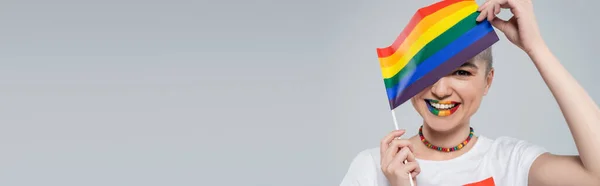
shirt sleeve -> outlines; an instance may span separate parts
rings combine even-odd
[[[529,172],[532,165],[535,160],[542,154],[547,152],[547,150],[541,146],[535,145],[526,141],[513,138],[505,137],[500,138],[501,142],[499,145],[503,148],[497,149],[504,152],[499,153],[505,153],[505,162],[507,162],[505,172],[507,175],[512,185],[524,185],[524,186],[528,184]]]
[[[369,151],[370,150],[364,150],[357,155],[352,161],[347,172],[342,180],[340,186],[377,186],[376,165],[374,159]]]

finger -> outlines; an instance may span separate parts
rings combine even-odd
[[[406,159],[407,162],[406,163],[407,163],[411,162],[415,162],[415,158],[413,153],[412,152],[409,148],[402,148],[393,158],[391,162],[388,164],[392,165],[397,166],[405,163]]]
[[[397,139],[405,133],[405,130],[403,129],[401,130],[395,130],[391,132],[387,135],[381,140],[380,149],[381,162],[379,162],[383,165],[387,165],[385,164],[390,161],[388,160],[392,158],[387,156],[386,155],[388,150],[393,140]],[[398,151],[397,147],[396,147],[392,149],[396,152]]]
[[[406,167],[405,170],[406,173],[410,172],[411,173],[413,178],[421,172],[420,167],[417,162],[413,152],[412,149],[407,148],[403,148],[394,158],[393,162],[390,163],[390,165],[394,165],[402,167],[402,163]],[[405,164],[404,160],[408,160]],[[417,167],[412,167],[415,166]]]
[[[388,169],[389,172],[393,172],[395,175],[400,176],[409,176],[406,174],[411,173],[411,176],[414,177],[418,175],[421,171],[420,172],[420,168],[417,162],[411,162],[399,167],[392,167]]]
[[[507,2],[506,4],[508,5],[511,11],[516,18],[520,18],[522,13],[521,13],[523,6],[522,4],[518,6],[519,2],[515,2],[514,0],[506,0]]]
[[[499,0],[499,4],[501,8],[508,9],[510,9],[513,14],[515,14],[516,10],[520,6],[517,6],[515,1],[511,0]]]
[[[380,154],[385,154],[383,153],[387,151],[389,145],[392,141],[393,140],[401,136],[405,133],[405,130],[403,129],[399,130],[395,130],[391,132],[382,139],[380,143]]]
[[[405,164],[404,162],[407,158],[411,152],[409,148],[402,148],[397,154],[393,156],[391,160],[387,165],[387,167],[386,167],[388,172],[393,172],[395,173],[400,170],[401,171],[405,173],[405,174],[410,172],[409,171],[405,171],[404,166],[405,168]]]
[[[484,19],[485,15],[485,11],[481,11],[477,17],[476,20],[478,22],[480,22]]]
[[[515,8],[514,3],[510,0],[502,0],[499,4],[501,8],[507,9],[511,9]]]
[[[476,21],[478,21],[479,22],[483,20],[486,16],[487,8],[486,10],[487,5],[489,2],[489,1],[485,3],[482,6],[478,8],[478,12],[481,13],[477,16]]]
[[[501,0],[501,3],[499,4],[505,4],[505,5],[509,7],[507,8],[515,8],[517,3],[518,3],[517,1],[513,0]],[[520,1],[522,0],[518,0]]]
[[[486,11],[485,11],[488,6],[491,2],[491,0],[487,0],[487,1],[482,4],[482,5],[478,7],[477,11],[481,13],[480,14],[476,19],[478,22],[483,20],[485,17]]]
[[[405,147],[412,151],[414,150],[414,148],[412,144],[409,140],[405,139],[394,139],[390,144],[386,152],[385,152],[386,154],[394,156]]]
[[[399,153],[404,149],[410,152],[411,151],[413,150],[413,146],[412,145],[408,140],[403,140],[397,139],[393,141],[385,153],[384,157],[381,159],[386,159],[382,161],[384,165],[389,165],[391,162],[397,155]],[[404,160],[403,158],[402,161]]]
[[[484,11],[481,11],[477,17],[476,20],[478,22],[482,21],[485,16]]]
[[[489,3],[490,1],[489,0],[485,2],[480,6],[478,7],[477,11],[481,11],[485,9],[485,8]]]
[[[495,19],[491,21],[492,26],[493,26],[500,30],[500,31],[505,32],[507,31],[507,27],[510,23],[509,22],[504,20],[500,18],[495,18]]]
[[[507,4],[509,3],[507,2],[511,0],[493,0],[498,4],[500,5]]]
[[[415,178],[416,178],[416,176],[420,174],[421,170],[419,164],[416,162],[410,162],[405,165],[407,169],[407,171],[410,171],[412,177]]]
[[[406,158],[407,162],[416,162],[416,158],[413,152],[414,152],[414,150],[411,145],[409,149],[408,147],[409,152],[408,150],[407,156]],[[405,147],[404,149],[406,149]]]
[[[516,35],[518,35],[518,24],[516,16],[512,16],[508,21],[505,22],[507,22],[504,29],[505,29],[506,32],[509,32],[509,34]]]
[[[386,163],[386,168],[388,172],[395,172],[398,170],[403,170],[403,168],[405,165],[403,162],[405,158],[406,160],[407,153],[405,152],[401,152],[403,153],[398,153],[387,165]],[[407,171],[406,173],[408,173]]]
[[[490,21],[492,20],[494,16],[493,11],[494,13],[494,8],[497,4],[493,1],[487,1],[484,8],[483,6],[482,9],[479,16],[478,16],[476,20],[480,22],[481,21],[483,21],[483,19],[488,19],[486,20]]]
[[[492,26],[496,27],[498,29],[503,32],[505,31],[505,26],[507,23],[508,22],[499,18],[497,18],[495,19],[491,22],[489,22],[493,25]]]
[[[486,12],[487,18],[487,20],[491,22],[494,18],[495,17],[494,10],[495,5],[491,5],[491,8],[490,6],[487,10],[486,8],[487,14]]]
[[[494,6],[494,15],[498,15],[499,14],[501,10],[500,5],[499,6],[498,4]]]
[[[516,18],[513,16],[512,18],[507,21],[503,20],[499,18],[494,19],[494,21],[492,21],[492,25],[504,33],[509,39],[513,38],[518,35],[518,26],[516,22]]]

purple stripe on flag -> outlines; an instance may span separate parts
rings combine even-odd
[[[401,92],[401,94],[394,99],[390,100],[391,109],[394,109],[408,100],[429,86],[433,85],[436,82],[441,78],[458,68],[466,62],[499,40],[497,35],[493,30],[486,35],[454,56],[431,71],[429,73],[413,83]]]

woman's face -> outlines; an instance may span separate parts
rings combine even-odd
[[[448,75],[440,79],[436,83],[420,92],[411,99],[412,104],[417,111],[423,118],[426,124],[431,128],[437,131],[446,131],[464,123],[468,123],[471,116],[476,112],[480,105],[483,96],[486,95],[492,81],[494,72],[492,68],[486,75],[486,62],[479,60],[471,60],[460,67]]]

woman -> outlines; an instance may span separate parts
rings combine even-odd
[[[548,153],[542,148],[524,141],[506,137],[492,140],[481,136],[474,136],[469,123],[470,118],[477,110],[483,97],[487,92],[492,82],[494,71],[491,67],[491,53],[489,49],[481,53],[451,74],[443,78],[411,99],[412,104],[424,121],[418,135],[408,138],[402,137],[404,130],[393,131],[382,139],[380,147],[363,151],[354,159],[341,185],[378,186],[382,185],[401,186],[409,186],[411,181],[420,186],[439,185],[479,185],[483,186],[500,185],[520,186],[525,185],[555,185],[559,186],[572,185],[600,185],[600,110],[596,104],[561,65],[546,46],[539,32],[534,14],[531,0],[489,0],[478,8],[481,13],[477,20],[481,21],[487,19],[513,43],[528,54],[557,101],[573,136],[580,156],[561,156]],[[501,8],[509,8],[514,15],[507,22],[496,17]],[[440,112],[450,113],[439,117]]]

